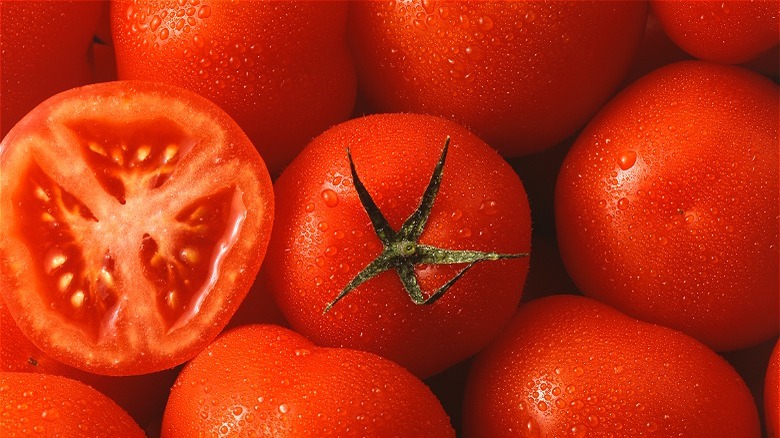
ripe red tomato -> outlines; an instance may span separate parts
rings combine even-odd
[[[102,374],[141,374],[172,367],[196,355],[225,326],[249,288],[263,258],[269,237],[273,211],[273,196],[270,178],[259,155],[237,125],[218,106],[191,92],[167,85],[141,82],[111,82],[77,88],[52,97],[26,116],[0,143],[0,211],[0,290],[9,310],[23,333],[48,355],[71,366]]]
[[[379,112],[409,112],[434,114],[452,119],[470,128],[504,155],[520,155],[541,150],[558,143],[584,125],[617,88],[626,73],[641,39],[645,23],[647,6],[645,1],[580,2],[536,1],[488,2],[460,1],[399,0],[390,2],[360,1],[350,4],[350,34],[361,90],[369,104]]]
[[[769,80],[743,68],[689,60],[666,66],[643,77],[616,97],[590,122],[566,157],[557,182],[556,201],[557,227],[561,254],[573,280],[584,293],[612,305],[631,316],[681,330],[719,351],[745,348],[777,335],[779,327],[778,250],[778,87]]]
[[[507,328],[493,344],[477,356],[469,375],[464,398],[464,437],[532,436],[621,436],[760,437],[760,428],[755,404],[747,387],[730,365],[710,349],[680,332],[632,319],[605,305],[584,297],[560,295],[538,299],[523,306]]]
[[[0,296],[0,368],[1,372],[26,372],[58,375],[85,383],[106,395],[131,415],[139,425],[146,426],[158,420],[165,405],[171,384],[175,381],[178,370],[174,369],[136,376],[106,376],[89,373],[58,362],[41,351],[24,336],[8,312],[4,302]]]
[[[740,63],[752,60],[765,51],[776,46],[780,40],[778,13],[780,3],[776,0],[742,1],[744,0],[716,1],[664,0],[651,0],[650,4],[661,25],[672,40],[683,49],[695,57],[710,61],[729,63]]]
[[[144,433],[128,414],[107,397],[94,389],[80,382],[59,376],[41,374],[14,372],[0,372],[0,429],[5,437],[18,437],[35,435],[52,437],[56,436],[69,437],[91,436],[96,438],[133,437],[145,437]]]
[[[263,269],[276,300],[292,327],[319,345],[344,346],[373,352],[396,361],[423,379],[475,353],[491,339],[512,316],[519,301],[528,266],[528,259],[487,260],[471,265],[463,251],[479,251],[522,255],[530,250],[530,212],[522,183],[506,162],[479,138],[455,123],[433,116],[402,114],[382,114],[355,119],[332,128],[313,140],[276,181],[277,223]],[[358,189],[355,174],[379,211],[370,216]],[[427,194],[435,174],[442,171],[438,194],[431,204]],[[445,285],[453,286],[431,304],[420,304]],[[441,157],[447,137],[452,139],[444,162]],[[429,214],[424,221],[419,205],[424,204]],[[366,274],[380,272],[382,266],[391,268],[374,277]],[[355,176],[351,170],[348,149],[354,161]],[[444,250],[462,250],[458,255]]]
[[[309,2],[183,0],[176,2],[162,2],[155,0],[120,0],[112,3],[112,30],[120,79],[139,79],[165,82],[191,89],[209,98],[228,112],[248,135],[274,174],[279,172],[315,136],[330,126],[348,118],[354,105],[356,90],[355,74],[346,43],[347,2],[343,1]]]
[[[231,330],[219,338],[185,367],[173,387],[163,420],[162,437],[227,436],[238,437],[261,436],[405,436],[454,437],[454,432],[440,403],[425,384],[397,364],[370,353],[342,348],[320,348],[297,333],[273,325],[250,325]]]
[[[770,357],[769,365],[766,372],[764,395],[764,402],[767,431],[769,438],[775,438],[780,437],[780,341],[778,341],[775,346]]]
[[[41,102],[52,95],[67,89],[92,82],[93,76],[87,55],[97,25],[103,1],[1,1],[0,6],[2,21],[0,28],[0,49],[2,53],[0,83],[0,139],[28,112]]]

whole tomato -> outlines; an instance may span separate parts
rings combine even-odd
[[[5,437],[11,438],[35,435],[51,437],[78,437],[113,438],[117,437],[132,438],[146,437],[144,433],[128,414],[109,398],[86,384],[60,376],[32,373],[0,371],[0,429]]]
[[[539,299],[523,305],[508,327],[489,347],[478,354],[468,376],[463,412],[465,437],[544,436],[610,436],[760,437],[760,428],[756,407],[748,388],[727,362],[703,344],[677,331],[633,319],[605,305],[584,297],[561,295]]]
[[[74,87],[93,82],[93,74],[88,57],[88,53],[102,8],[103,1],[49,1],[0,1],[0,14],[2,21],[0,28],[0,70],[0,139],[27,113],[50,96]]]
[[[741,63],[752,60],[764,52],[776,46],[780,40],[780,24],[778,12],[780,5],[777,0],[760,0],[746,1],[740,0],[718,1],[666,0],[651,0],[650,4],[662,27],[672,40],[685,51],[700,59],[711,61],[729,63]]]
[[[660,68],[638,80],[605,106],[583,131],[565,159],[557,183],[555,204],[559,244],[563,260],[574,282],[587,295],[603,301],[636,318],[662,324],[687,333],[720,352],[748,347],[777,335],[780,324],[778,234],[778,127],[780,119],[777,84],[744,68],[698,61],[685,61]]]
[[[545,1],[507,1],[499,2],[398,0],[394,1],[357,1],[350,4],[349,31],[361,90],[370,106],[379,112],[409,112],[434,114],[452,119],[471,129],[505,156],[521,155],[542,150],[561,141],[582,127],[619,86],[639,45],[645,25],[647,6],[645,1],[577,2]]]
[[[262,273],[290,325],[319,345],[342,346],[370,351],[394,360],[424,379],[475,353],[491,339],[512,316],[519,301],[528,267],[527,253],[530,249],[530,212],[523,184],[511,168],[493,149],[456,123],[432,116],[408,114],[387,114],[362,117],[333,127],[312,141],[281,175],[274,187],[277,200],[276,225]]]
[[[440,403],[426,385],[397,364],[370,353],[342,348],[320,348],[293,331],[270,325],[251,325],[240,327],[225,333],[185,367],[173,387],[163,420],[162,437],[228,436],[235,437],[265,436],[282,437],[317,436],[391,436],[454,437],[454,431]]]
[[[355,72],[346,44],[347,1],[257,1],[185,0],[174,2],[151,0],[121,0],[112,2],[112,31],[119,78],[166,82],[196,91],[218,104],[236,120],[262,155],[272,173],[277,173],[315,136],[333,124],[348,119],[354,105],[356,90]]]

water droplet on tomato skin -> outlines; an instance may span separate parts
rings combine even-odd
[[[339,198],[337,193],[331,189],[326,189],[321,192],[321,196],[326,206],[331,207],[336,207],[339,202]]]
[[[637,156],[636,152],[629,150],[630,151],[625,151],[619,156],[618,161],[618,166],[623,170],[627,170],[634,166],[636,162]]]

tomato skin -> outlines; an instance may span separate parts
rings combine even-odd
[[[0,84],[0,139],[27,113],[47,98],[61,91],[92,82],[93,78],[87,55],[97,25],[103,1],[3,1],[0,5],[2,20],[0,47],[2,51],[2,72]]]
[[[187,90],[163,84],[143,82],[111,82],[74,89],[55,96],[38,106],[13,128],[0,145],[0,208],[5,213],[0,229],[0,291],[18,327],[40,349],[58,361],[93,373],[115,375],[143,374],[173,367],[196,355],[225,326],[247,292],[263,258],[273,218],[272,182],[260,156],[234,121],[213,103]]]
[[[634,317],[678,329],[719,351],[746,348],[778,334],[778,188],[778,87],[772,82],[743,68],[689,60],[666,66],[640,79],[611,101],[588,125],[566,157],[558,179],[556,191],[556,219],[561,255],[572,278],[584,294],[605,302]]]
[[[29,436],[34,432],[43,436],[79,437],[88,436],[99,438],[128,437],[126,438],[145,437],[144,433],[128,414],[107,397],[94,389],[80,382],[59,376],[40,374],[2,371],[0,375],[0,398],[4,401],[0,406],[0,428],[6,437],[14,437]]]
[[[733,64],[747,62],[780,43],[778,12],[779,3],[775,0],[706,2],[685,0],[651,0],[650,4],[661,25],[672,40],[687,52],[700,59]]]
[[[467,249],[505,253],[527,253],[530,249],[530,212],[522,183],[506,162],[496,152],[471,133],[453,122],[431,116],[407,114],[384,114],[355,119],[332,128],[313,140],[276,181],[274,188],[277,199],[277,223],[286,225],[275,229],[262,274],[268,277],[269,286],[291,327],[319,345],[344,346],[373,352],[401,364],[422,379],[468,357],[488,342],[511,317],[519,301],[528,267],[528,258],[479,262],[433,305],[414,305],[394,271],[387,271],[359,286],[324,315],[324,309],[352,279],[379,254],[383,248],[353,186],[346,149],[350,147],[357,173],[393,229],[397,231],[419,204],[448,135],[452,138],[440,190],[419,243],[451,249]],[[455,276],[464,265],[434,265],[415,268],[422,290],[430,293]]]
[[[137,79],[164,82],[190,89],[205,96],[227,111],[239,124],[260,152],[272,173],[277,174],[315,136],[330,126],[348,118],[354,104],[356,89],[355,73],[346,45],[346,27],[347,5],[346,1],[310,2],[287,2],[249,1],[229,2],[206,0],[183,6],[143,0],[112,1],[112,31],[120,79]]]
[[[506,330],[486,349],[479,353],[470,371],[464,399],[464,437],[535,436],[643,436],[707,436],[760,437],[760,431],[756,407],[748,388],[729,364],[710,349],[692,338],[670,329],[632,319],[605,305],[584,297],[561,295],[537,299],[522,306]]]
[[[371,353],[341,348],[320,348],[295,332],[273,325],[248,325],[226,332],[185,367],[173,387],[163,420],[162,437],[229,435],[237,437],[254,436],[411,436],[454,437],[454,432],[442,407],[428,387],[400,366]]]
[[[780,437],[780,341],[778,341],[775,346],[772,352],[766,374],[764,390],[764,401],[767,431],[769,438],[775,438]]]
[[[393,2],[360,1],[351,3],[349,30],[361,91],[376,112],[408,112],[433,114],[452,119],[471,129],[505,156],[517,156],[539,151],[560,142],[584,125],[617,88],[625,75],[640,42],[645,23],[647,6],[645,1],[577,2],[537,1],[487,2],[400,0]]]

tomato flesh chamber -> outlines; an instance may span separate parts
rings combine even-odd
[[[236,240],[246,215],[241,190],[232,183],[207,188],[210,192],[191,200],[175,203],[177,211],[165,212],[164,232],[151,226],[149,232],[135,233],[123,229],[129,222],[96,216],[78,196],[65,190],[36,163],[32,161],[14,195],[22,239],[38,262],[34,268],[42,286],[43,295],[63,318],[97,342],[116,316],[119,299],[137,293],[138,279],[122,278],[129,272],[141,272],[150,293],[154,293],[158,312],[168,332],[185,323],[194,315],[217,280],[222,259]],[[197,143],[197,139],[186,135],[175,122],[163,118],[119,124],[102,121],[83,121],[68,126],[75,135],[85,162],[104,190],[116,200],[111,216],[132,218],[133,227],[144,227],[145,215],[129,210],[143,206],[153,192],[163,190],[179,164]],[[85,238],[99,223],[115,241],[105,239],[97,244]],[[120,248],[136,248],[137,260],[121,260]],[[123,269],[122,264],[136,263],[141,269]]]

